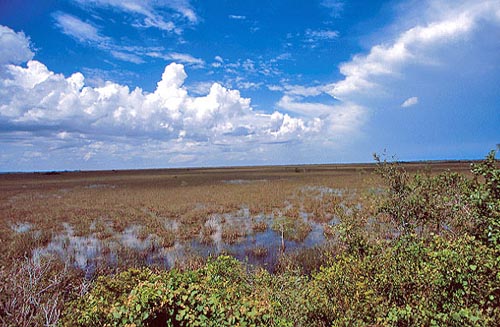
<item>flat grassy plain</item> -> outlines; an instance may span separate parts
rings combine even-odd
[[[272,256],[283,246],[280,240],[283,236],[285,248],[296,249],[306,240],[305,246],[311,247],[317,242],[323,242],[328,233],[328,225],[334,223],[340,209],[355,203],[369,207],[370,195],[381,191],[379,178],[373,174],[375,164],[347,164],[343,165],[328,165],[216,168],[75,172],[24,173],[0,175],[0,238],[3,249],[0,262],[6,266],[10,261],[32,256],[55,255],[92,274],[97,268],[134,266],[148,264],[170,267],[189,263],[209,254],[233,253],[241,259],[248,257],[256,263],[275,264],[276,258]],[[447,170],[468,174],[470,162],[420,162],[403,164],[408,172],[422,171],[433,174]]]
[[[286,314],[297,312],[280,293],[278,280],[293,281],[291,272],[297,272],[304,292],[324,289],[314,286],[328,271],[319,267],[342,267],[333,277],[343,278],[342,271],[350,266],[336,261],[355,250],[352,258],[367,258],[388,255],[392,261],[391,250],[397,245],[402,234],[400,227],[407,228],[405,214],[419,220],[414,231],[423,240],[436,234],[451,239],[471,229],[466,217],[473,217],[470,205],[461,203],[460,178],[442,172],[456,173],[472,182],[471,162],[423,162],[398,164],[406,173],[400,172],[384,181],[375,164],[351,164],[253,167],[74,172],[21,173],[0,175],[0,241],[2,245],[0,261],[0,322],[7,326],[56,325],[68,300],[85,299],[85,294],[100,289],[98,276],[114,276],[131,268],[149,267],[158,272],[174,269],[182,272],[203,271],[212,257],[232,255],[250,269],[262,267],[276,277],[264,278]],[[401,193],[405,202],[400,209],[398,180],[409,186],[410,193]],[[328,321],[333,314],[325,309],[319,321]],[[335,295],[338,290],[311,297],[317,299]],[[293,322],[309,317],[293,314],[289,317]],[[406,175],[417,178],[410,183],[399,178]],[[339,281],[339,288],[351,286]],[[426,189],[433,193],[427,198]],[[432,223],[435,215],[438,219],[436,224]],[[384,203],[391,203],[384,210]],[[290,285],[290,292],[297,288]]]

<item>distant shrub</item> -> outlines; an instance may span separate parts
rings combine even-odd
[[[308,236],[312,229],[311,225],[302,218],[297,210],[290,209],[285,211],[284,213],[278,212],[275,216],[271,228],[273,231],[280,233],[282,240],[282,246],[284,249],[284,240],[287,240],[301,242]]]

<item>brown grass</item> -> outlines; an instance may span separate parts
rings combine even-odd
[[[255,246],[248,249],[247,248],[246,253],[251,256],[257,258],[259,258],[264,257],[268,255],[268,250],[266,247],[260,246]]]
[[[117,235],[122,234],[131,226],[139,226],[138,238],[143,241],[153,234],[162,240],[161,246],[170,247],[177,241],[182,242],[198,238],[207,239],[214,231],[205,229],[204,224],[211,215],[220,215],[223,239],[229,243],[234,242],[248,233],[257,233],[267,229],[267,224],[254,218],[260,215],[270,215],[278,209],[294,220],[300,211],[308,212],[312,220],[319,223],[329,223],[343,198],[335,193],[321,193],[320,189],[357,191],[359,201],[363,201],[363,194],[378,187],[379,180],[372,175],[375,165],[319,165],[315,166],[249,167],[236,168],[85,172],[67,172],[56,174],[9,174],[0,176],[0,239],[3,249],[0,263],[6,263],[30,254],[34,249],[47,246],[55,235],[61,235],[65,230],[64,223],[72,227],[75,237],[95,237],[100,240],[118,243]],[[406,168],[412,171],[429,167],[430,172],[437,172],[447,169],[464,172],[469,168],[468,163],[442,164],[407,164]],[[252,222],[247,230],[233,226],[233,222],[224,219],[224,214],[234,214],[243,207],[247,208]],[[14,231],[19,223],[31,227],[26,231]]]

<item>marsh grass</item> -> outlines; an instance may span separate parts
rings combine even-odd
[[[51,266],[40,277],[41,285],[51,280],[65,280],[54,284],[54,298],[49,297],[50,292],[37,295],[41,310],[31,314],[33,308],[26,309],[27,325],[36,320],[35,325],[44,325],[56,319],[66,294],[77,294],[80,286],[97,275],[113,273],[132,267],[153,266],[159,269],[172,268],[187,270],[201,267],[207,261],[207,256],[191,248],[193,241],[218,249],[213,255],[223,254],[242,243],[249,247],[243,251],[247,256],[261,259],[275,254],[280,250],[247,241],[261,234],[296,243],[296,250],[281,253],[276,270],[300,269],[308,273],[316,271],[319,266],[330,259],[326,253],[334,253],[333,248],[306,248],[302,244],[316,227],[320,225],[329,244],[346,244],[353,241],[347,231],[336,227],[339,221],[350,228],[368,230],[367,235],[383,235],[388,239],[394,238],[394,224],[388,217],[375,212],[374,196],[386,190],[380,188],[380,179],[371,174],[375,165],[327,165],[301,168],[296,172],[294,167],[248,167],[224,169],[158,170],[106,172],[82,172],[51,174],[22,174],[0,175],[0,240],[3,248],[0,260],[2,278],[19,271],[20,277],[16,281],[5,279],[2,285],[2,294],[10,294],[26,283],[26,272],[37,264]],[[469,164],[431,165],[431,174],[450,168],[459,172],[468,171]],[[423,165],[406,165],[410,174]],[[355,214],[360,207],[363,211],[363,216]],[[65,277],[55,277],[59,273]]]
[[[0,213],[3,218],[0,222],[0,239],[5,249],[0,261],[6,263],[13,259],[29,255],[35,249],[46,246],[56,236],[65,233],[64,222],[73,228],[74,236],[82,237],[91,235],[104,243],[111,243],[131,226],[140,226],[138,238],[144,240],[150,235],[157,235],[162,241],[160,246],[171,247],[176,241],[185,242],[198,238],[207,241],[214,235],[212,227],[203,227],[209,216],[218,215],[222,217],[220,222],[224,240],[235,243],[240,238],[265,231],[272,223],[273,212],[282,211],[284,216],[296,224],[295,229],[299,230],[298,237],[290,235],[290,239],[303,239],[307,234],[307,223],[298,219],[301,212],[308,213],[308,219],[319,224],[330,224],[340,206],[348,200],[349,192],[355,193],[353,202],[360,201],[367,207],[371,202],[369,192],[380,188],[380,180],[372,175],[373,165],[337,165],[333,166],[311,166],[299,173],[294,172],[296,167],[246,167],[230,169],[212,169],[86,172],[51,174],[20,174],[0,176]],[[468,163],[456,164],[438,164],[430,166],[432,174],[450,168],[456,171],[468,171]],[[232,226],[231,216],[241,216],[242,207],[248,208],[246,218],[251,224],[243,229]],[[406,166],[410,173],[421,168],[425,165],[410,164]],[[259,220],[261,216],[271,217],[270,221]],[[228,183],[224,181],[249,181],[244,183]],[[29,226],[29,230],[24,231],[22,226]]]
[[[251,228],[253,233],[257,233],[266,231],[268,228],[268,224],[264,221],[255,221],[255,219],[252,223],[252,227]]]
[[[243,239],[243,237],[247,235],[246,231],[239,226],[235,225],[231,225],[225,224],[222,229],[222,240],[228,244],[234,244]]]
[[[246,250],[246,254],[253,257],[258,258],[262,258],[267,256],[269,251],[266,247],[262,246],[255,246]]]

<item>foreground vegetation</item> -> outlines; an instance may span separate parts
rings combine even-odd
[[[470,175],[449,172],[431,173],[409,173],[401,164],[388,162],[377,157],[377,171],[382,180],[363,179],[369,186],[354,197],[339,199],[337,194],[326,199],[314,197],[300,205],[315,213],[314,218],[325,223],[323,232],[330,240],[319,246],[282,254],[273,273],[260,267],[252,267],[226,255],[200,260],[193,260],[168,270],[156,266],[117,269],[113,274],[106,273],[94,280],[83,279],[81,272],[56,259],[44,257],[37,263],[31,257],[2,267],[0,310],[2,321],[5,325],[120,326],[343,326],[360,325],[383,326],[497,326],[500,319],[500,169],[492,151],[484,161],[473,165]],[[278,210],[280,201],[289,201],[287,208],[277,212],[269,226],[277,233],[297,235],[296,228],[304,222],[294,211],[292,186],[287,192],[276,192],[276,208],[263,199],[264,208],[257,208],[258,201],[250,202],[250,210]],[[14,273],[28,278],[16,284],[6,277]],[[375,188],[382,182],[383,189]],[[256,220],[255,231],[259,230]]]

